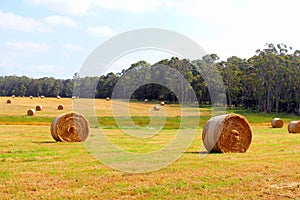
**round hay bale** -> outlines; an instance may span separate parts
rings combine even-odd
[[[144,103],[147,103],[148,101],[148,99],[146,99],[145,98]]]
[[[300,133],[300,121],[291,121],[288,125],[288,129],[289,133]]]
[[[43,107],[41,105],[37,105],[35,110],[38,111],[42,111]]]
[[[46,97],[42,95],[42,96],[39,97],[42,99],[44,99]]]
[[[160,102],[160,105],[163,106],[166,104],[164,102]]]
[[[72,96],[72,100],[76,99],[76,96]]]
[[[35,112],[37,112],[33,109],[29,109],[27,112],[28,117],[29,116],[31,116],[35,115]]]
[[[108,101],[111,99],[108,97],[105,99]]]
[[[250,145],[252,138],[252,131],[248,122],[247,119],[240,115],[236,114],[226,114],[224,115],[216,116],[207,121],[203,129],[202,136],[202,140],[205,147],[209,152],[214,152],[227,153],[231,152],[238,153],[242,153],[246,152]]]
[[[7,104],[11,104],[12,102],[9,98],[7,101]]]
[[[87,119],[82,115],[78,113],[64,113],[55,118],[51,125],[51,134],[53,138],[57,141],[66,142],[81,142],[86,140],[89,134],[89,125]]]
[[[58,110],[64,110],[64,106],[65,105],[62,104],[58,105]]]
[[[159,111],[160,109],[161,108],[157,105],[155,105],[154,108],[155,111]]]
[[[29,96],[30,99],[33,99],[33,96]]]
[[[274,118],[271,123],[272,127],[275,128],[282,128],[284,123],[283,122],[280,118]]]
[[[55,98],[59,99],[62,97],[58,96]]]
[[[15,95],[10,96],[13,98],[15,98]]]

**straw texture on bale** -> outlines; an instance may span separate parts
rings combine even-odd
[[[59,106],[58,104],[58,110],[64,110],[64,105],[60,104]]]
[[[37,105],[36,107],[36,111],[42,111],[43,107],[41,105]]]
[[[166,104],[164,102],[160,102],[160,105],[163,106]]]
[[[300,133],[300,121],[291,121],[288,126],[288,132],[291,133]]]
[[[242,153],[246,152],[250,145],[252,140],[252,131],[248,122],[242,115],[235,114],[222,115],[216,116],[210,119],[205,125],[203,129],[202,136],[202,140],[205,147],[209,152],[214,152],[227,153],[231,152],[236,153]]]
[[[12,102],[9,98],[7,101],[7,104],[11,104]]]
[[[35,115],[35,112],[37,112],[33,109],[29,109],[27,112],[28,117],[29,116],[31,116]]]
[[[157,105],[155,105],[154,108],[155,111],[159,111],[160,109],[161,108]]]
[[[272,127],[275,128],[282,128],[284,123],[283,122],[280,118],[274,118],[271,123]]]
[[[51,125],[51,134],[53,138],[57,141],[66,142],[81,142],[86,140],[89,134],[89,125],[87,119],[82,115],[81,114],[72,112],[73,113],[66,113],[62,114],[55,118]]]

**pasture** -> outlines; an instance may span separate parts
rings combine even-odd
[[[250,123],[253,133],[252,143],[246,153],[233,153],[221,154],[217,153],[205,154],[201,148],[202,144],[201,135],[203,126],[210,117],[211,109],[207,107],[200,108],[194,107],[186,107],[184,112],[192,120],[196,118],[196,114],[200,111],[200,120],[197,126],[188,126],[183,128],[187,131],[196,130],[197,134],[192,143],[177,161],[159,170],[146,173],[129,173],[111,169],[93,157],[82,143],[71,143],[55,142],[50,133],[50,126],[55,117],[63,113],[72,111],[72,99],[41,98],[17,97],[0,97],[0,199],[7,199],[300,199],[300,134],[289,134],[287,130],[288,121],[300,119],[300,117],[284,114],[260,114],[243,110],[226,110],[244,115]],[[95,110],[100,127],[108,138],[115,144],[130,152],[145,153],[158,150],[170,142],[179,126],[182,112],[177,104],[167,104],[159,111],[167,113],[165,125],[158,134],[150,138],[135,138],[122,132],[118,127],[111,111],[111,102],[104,99],[96,99],[95,104]],[[149,112],[155,104],[151,102],[130,102],[129,111],[134,122],[142,127],[150,123]],[[283,128],[271,128],[271,120],[275,117],[281,117],[284,122]],[[43,111],[37,111],[34,116],[27,116],[25,112],[39,104],[43,106]],[[56,109],[59,104],[64,104],[64,110]],[[11,99],[11,104],[6,103],[7,99]],[[124,102],[118,101],[121,106]]]

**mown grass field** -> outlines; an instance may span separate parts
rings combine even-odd
[[[253,131],[253,139],[249,150],[243,154],[205,154],[201,149],[202,144],[201,139],[202,128],[205,122],[210,118],[211,110],[207,108],[186,108],[192,121],[195,117],[195,112],[200,111],[200,119],[199,126],[190,126],[184,127],[187,131],[196,129],[197,135],[189,147],[177,161],[166,167],[156,171],[145,173],[129,173],[115,170],[108,167],[93,157],[82,143],[56,143],[50,135],[50,126],[53,119],[61,113],[72,111],[72,99],[39,98],[17,97],[13,99],[11,104],[6,103],[7,97],[0,97],[0,199],[300,199],[300,134],[289,134],[287,130],[288,121],[300,119],[300,117],[284,114],[259,114],[242,110],[226,110],[244,115],[249,121]],[[130,152],[146,153],[158,150],[171,141],[175,131],[179,126],[181,112],[178,105],[165,105],[162,109],[167,115],[165,126],[159,133],[148,139],[131,137],[120,130],[117,125],[111,110],[111,101],[101,100],[95,100],[95,107],[97,118],[100,126],[107,137],[115,144]],[[129,108],[133,121],[142,127],[150,123],[149,112],[154,103],[147,103],[131,102]],[[281,117],[285,123],[284,127],[279,129],[271,129],[270,122],[275,117]],[[37,112],[35,116],[26,116],[26,111],[31,108],[35,108],[37,104],[43,105],[43,111]],[[66,108],[62,111],[57,110],[58,104],[64,104]],[[123,116],[118,116],[121,121]]]

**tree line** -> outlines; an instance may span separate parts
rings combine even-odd
[[[66,97],[76,96],[85,97],[105,98],[113,95],[117,98],[128,98],[139,100],[162,100],[168,102],[177,102],[181,99],[183,102],[191,100],[190,89],[193,89],[195,96],[200,104],[211,104],[213,95],[211,91],[216,91],[223,87],[226,94],[225,102],[229,108],[236,107],[242,107],[248,109],[252,109],[261,112],[281,112],[296,113],[300,114],[300,50],[295,51],[283,44],[267,44],[265,49],[259,50],[249,59],[245,59],[233,56],[224,61],[219,61],[219,57],[215,54],[208,55],[198,60],[191,61],[187,59],[180,59],[176,57],[162,60],[152,65],[145,61],[140,61],[132,64],[128,69],[124,69],[118,73],[111,72],[100,77],[81,77],[77,72],[72,79],[56,79],[52,77],[47,77],[35,79],[24,76],[20,77],[16,76],[0,76],[0,96],[42,96],[53,97],[57,96]],[[219,73],[222,83],[216,79]]]

